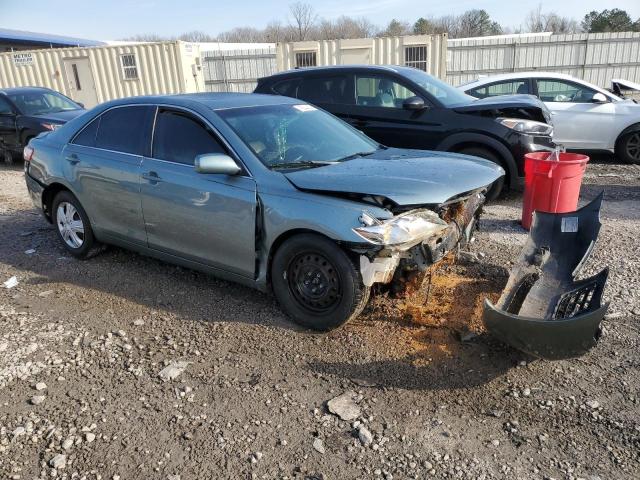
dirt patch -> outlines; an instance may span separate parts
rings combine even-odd
[[[461,265],[456,263],[454,257],[449,257],[429,271],[413,280],[412,288],[408,288],[408,295],[401,299],[393,299],[388,294],[376,295],[372,301],[371,310],[375,319],[402,323],[411,333],[413,354],[409,357],[414,364],[432,361],[435,357],[458,355],[463,342],[485,332],[482,316],[484,298],[496,302],[506,281],[506,270],[494,275],[487,275],[486,268],[481,268],[477,265]]]

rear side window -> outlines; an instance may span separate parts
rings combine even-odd
[[[160,110],[156,119],[152,153],[153,158],[189,165],[194,165],[195,156],[212,153],[226,153],[224,148],[210,130],[206,128],[204,124],[189,115],[179,111],[167,110]]]
[[[354,98],[353,92],[349,91],[348,84],[349,84],[347,76],[335,76],[333,77],[315,77],[303,78],[298,89],[298,98],[299,98],[311,103],[328,104],[354,104]]]
[[[73,144],[91,147],[95,147],[97,133],[100,121],[100,116],[91,121],[72,141]]]
[[[291,80],[286,80],[275,84],[272,89],[277,94],[294,98],[298,98],[298,91],[300,83],[300,79],[295,79]]]
[[[13,113],[13,111],[9,103],[0,95],[0,114],[9,114]]]
[[[503,95],[520,94],[530,94],[529,85],[528,80],[524,79],[519,80],[513,80],[502,82],[476,88],[468,91],[468,94],[478,98],[485,98]]]
[[[152,107],[142,106],[132,106],[128,107],[118,107],[108,111],[101,115],[96,140],[95,147],[126,153],[140,155],[144,155],[144,142],[147,137],[146,130],[148,123],[149,113]]]

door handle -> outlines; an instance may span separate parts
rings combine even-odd
[[[65,161],[66,160],[73,165],[74,165],[80,162],[80,160],[76,153],[72,154],[71,154],[65,157]]]
[[[156,184],[163,181],[155,171],[151,171],[142,174],[142,178],[148,181],[153,184]]]

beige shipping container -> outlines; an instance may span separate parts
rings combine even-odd
[[[277,48],[277,66],[280,71],[311,66],[345,65],[349,64],[370,65],[399,65],[416,67],[440,78],[446,77],[447,33],[437,35],[419,35],[321,41],[309,41],[278,43]]]
[[[0,54],[0,87],[38,86],[51,88],[66,95],[90,108],[102,102],[118,98],[141,95],[201,92],[205,90],[200,61],[200,52],[197,44],[178,41],[170,42],[140,43],[92,47],[81,47],[11,52]]]

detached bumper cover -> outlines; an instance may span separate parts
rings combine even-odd
[[[576,212],[557,214],[536,212],[528,240],[511,272],[507,285],[495,307],[490,301],[485,300],[483,318],[488,331],[503,342],[534,356],[547,359],[560,359],[581,356],[596,344],[600,336],[600,324],[608,308],[608,304],[602,305],[601,300],[609,269],[603,270],[595,276],[581,280],[575,280],[594,247],[601,226],[599,215],[602,199],[602,193],[595,200]]]

